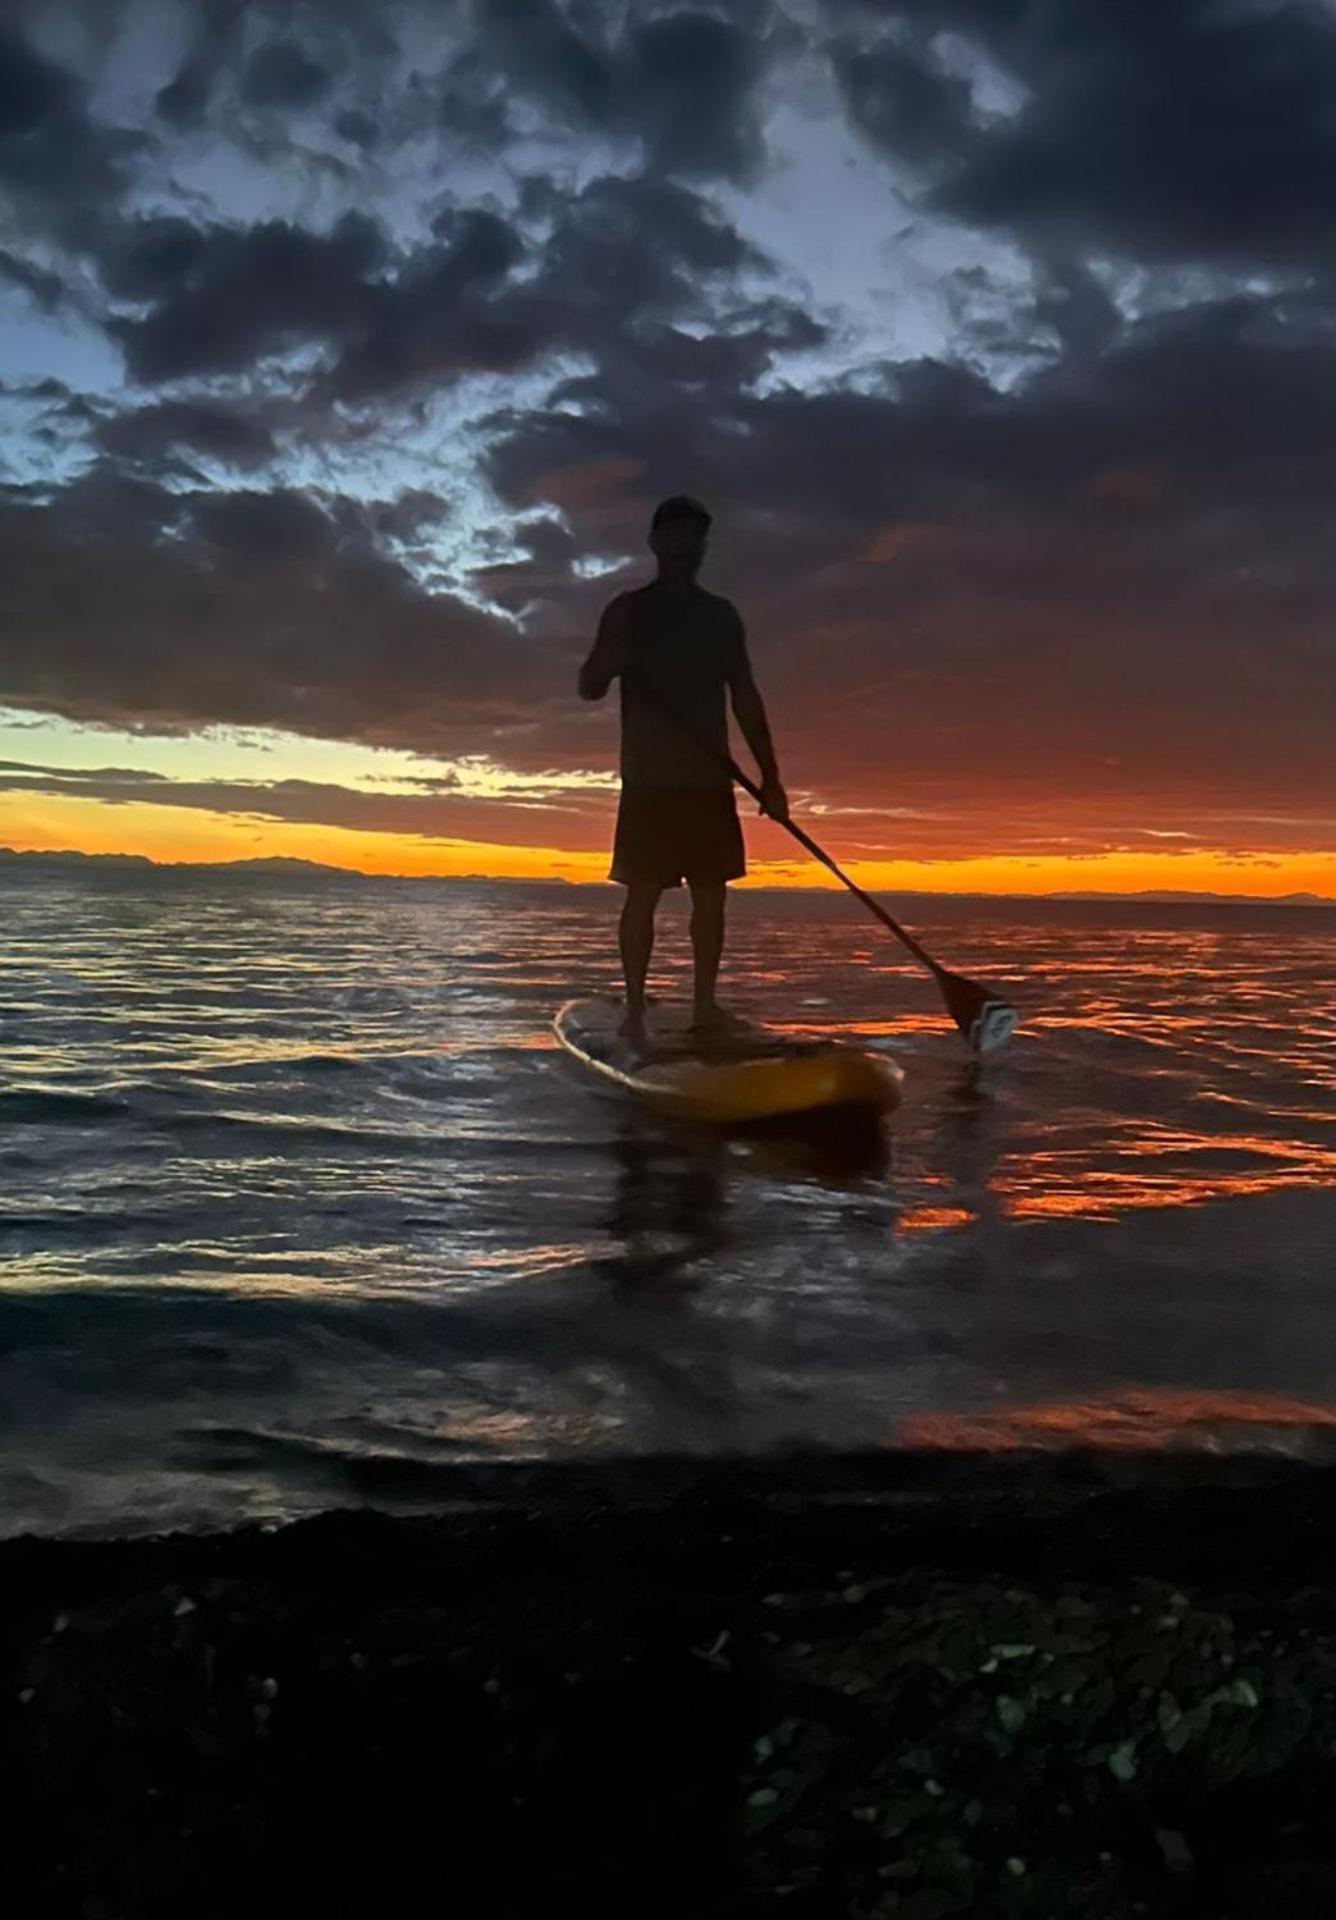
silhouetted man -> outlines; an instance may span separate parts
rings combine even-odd
[[[659,563],[656,580],[617,596],[604,611],[594,646],[579,675],[579,692],[587,700],[602,699],[614,678],[621,677],[621,795],[610,877],[627,888],[620,924],[620,950],[626,986],[625,1033],[635,1046],[645,1045],[645,991],[660,892],[685,881],[691,890],[695,1027],[705,1031],[725,1029],[729,1023],[715,997],[724,933],[726,884],[745,873],[745,855],[729,769],[726,695],[760,769],[763,811],[782,819],[788,811],[763,702],[752,676],[741,618],[731,602],[698,586],[696,577],[706,552],[711,516],[697,500],[676,495],[655,508],[648,542]]]

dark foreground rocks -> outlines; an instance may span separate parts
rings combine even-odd
[[[1,1547],[6,1909],[20,1917],[134,1920],[280,1913],[882,1916],[1311,1916],[1336,1916],[1336,1485],[1330,1472],[1254,1463],[901,1460],[460,1472],[455,1512],[426,1520],[343,1513],[271,1533],[109,1544],[13,1542]]]

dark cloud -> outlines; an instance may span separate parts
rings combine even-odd
[[[104,240],[101,262],[103,278],[108,291],[117,298],[143,303],[160,302],[176,294],[200,269],[209,256],[210,232],[183,217],[159,216],[130,221],[115,230]]]
[[[511,272],[528,261],[528,250],[515,227],[487,211],[450,212],[437,224],[441,247],[418,255],[364,301],[327,387],[339,399],[359,402],[475,371],[515,371],[550,353],[634,353],[644,332],[709,310],[709,289],[767,261],[691,188],[645,177],[602,176],[569,198],[542,181],[531,181],[521,209],[528,219],[551,219],[551,231],[536,253],[536,270],[520,281]]]
[[[512,99],[503,77],[476,51],[468,50],[449,63],[432,87],[435,116],[442,130],[464,149],[503,155],[513,136]]]
[[[690,178],[723,177],[741,181],[758,171],[764,152],[758,85],[766,66],[768,41],[753,19],[744,24],[721,10],[633,8],[624,34],[609,34],[609,18],[587,8],[580,27],[556,0],[488,0],[476,12],[476,38],[462,57],[455,78],[481,77],[537,104],[560,122],[608,137],[639,142],[655,170]]]
[[[367,510],[372,526],[379,537],[410,545],[416,542],[430,529],[438,526],[450,516],[447,504],[439,496],[424,489],[411,489],[390,500],[370,503]]]
[[[228,132],[226,111],[235,102],[264,111],[313,107],[328,97],[339,77],[372,69],[398,55],[397,43],[377,8],[328,0],[181,0],[175,11],[194,25],[193,40],[177,74],[159,90],[155,103],[157,114],[180,129],[194,129],[214,117],[220,132]],[[403,11],[390,0],[386,12]],[[349,108],[340,118],[351,118],[357,110]],[[256,44],[257,34],[273,34]]]
[[[436,224],[439,247],[421,252],[397,275],[364,300],[345,333],[344,346],[330,380],[329,391],[341,399],[356,400],[445,380],[464,372],[513,369],[528,362],[543,344],[541,325],[534,324],[532,303],[526,299],[502,301],[493,292],[523,256],[523,242],[513,227],[494,213],[475,210],[446,216]]]
[[[1118,349],[999,395],[982,377],[933,363],[887,369],[883,391],[743,397],[726,381],[692,396],[651,383],[604,406],[592,376],[581,412],[518,416],[491,461],[495,484],[519,505],[539,491],[561,499],[564,474],[620,473],[633,450],[642,456],[607,489],[571,494],[566,506],[585,545],[638,555],[652,499],[686,484],[716,511],[715,581],[744,605],[792,759],[830,795],[886,791],[931,805],[947,766],[974,791],[1013,792],[1041,770],[1050,790],[1084,797],[1139,793],[1150,810],[1188,792],[1278,797],[1304,817],[1327,778],[1336,660],[1325,631],[1336,571],[1325,530],[1336,503],[1336,359],[1322,342],[1297,347],[1261,298],[1167,317],[1134,330]]]
[[[71,389],[63,382],[53,376],[47,376],[37,382],[10,382],[0,381],[0,391],[30,399],[38,399],[46,401],[67,401],[71,399]]]
[[[476,9],[476,41],[469,57],[470,65],[500,75],[512,91],[527,94],[561,117],[588,128],[605,128],[611,123],[615,91],[615,64],[606,42],[575,30],[556,0],[492,0]]]
[[[568,527],[554,518],[528,523],[515,532],[515,556],[478,570],[477,585],[497,604],[524,618],[527,627],[537,635],[550,635],[569,644],[575,564],[587,555]],[[588,619],[594,611],[590,603]]]
[[[732,276],[771,265],[767,256],[743,237],[706,197],[679,184],[644,174],[632,177],[607,175],[594,180],[574,201],[555,200],[561,213],[548,257],[558,278],[585,276],[592,295],[611,293],[626,305],[644,304],[644,288],[652,286],[655,297],[682,304],[692,286],[687,276]],[[631,293],[624,294],[618,268],[624,261]],[[665,265],[656,277],[653,255],[662,254]]]
[[[227,722],[449,752],[491,751],[529,770],[609,763],[610,721],[570,698],[571,670],[605,598],[643,573],[645,519],[661,494],[700,492],[717,512],[712,581],[744,606],[790,764],[838,807],[842,845],[888,845],[907,805],[967,842],[998,805],[1030,845],[1043,841],[1046,794],[1077,800],[1101,830],[1279,816],[1322,834],[1336,669],[1327,630],[1336,577],[1336,301],[1327,210],[1336,184],[1336,21],[1316,6],[1098,0],[1078,11],[1021,0],[828,0],[821,34],[849,120],[919,198],[919,232],[944,262],[930,289],[950,318],[936,354],[891,357],[906,306],[841,381],[858,339],[836,310],[806,310],[785,273],[729,217],[764,163],[764,120],[797,26],[765,7],[499,0],[454,8],[328,0],[193,5],[183,64],[158,94],[152,141],[92,117],[90,75],[15,42],[0,81],[0,171],[22,223],[0,254],[0,276],[54,310],[92,299],[140,391],[50,394],[49,424],[14,406],[36,448],[56,427],[99,463],[72,483],[0,493],[0,576],[7,582],[0,701],[104,724],[183,729]],[[556,383],[545,405],[518,386],[440,452],[452,499],[442,500],[420,448],[433,399],[464,375],[537,370]],[[266,789],[273,818],[367,823],[367,796],[278,781]],[[472,582],[513,620],[422,588],[456,538],[500,553]],[[385,492],[402,422],[416,434],[403,491],[378,501],[339,496],[334,474]],[[244,811],[255,793],[234,783],[180,801]],[[469,479],[497,489],[501,526],[479,529]],[[313,223],[253,215],[266,169],[276,205],[305,208]],[[264,482],[274,475],[328,473],[326,492]],[[312,209],[374,205],[317,232]],[[382,796],[400,822],[432,796]],[[826,349],[827,379],[784,377]],[[466,205],[464,158],[492,190]],[[824,237],[795,228],[799,271]],[[894,241],[903,202],[888,191],[885,235]],[[582,554],[610,570],[597,582],[573,574]]]
[[[70,73],[42,57],[16,35],[0,26],[0,143],[30,136],[47,124],[67,113],[75,104],[76,87]]]
[[[54,312],[65,301],[67,289],[61,276],[4,248],[0,248],[0,279],[19,287],[47,312]]]
[[[161,86],[155,97],[155,109],[161,117],[179,129],[186,130],[197,126],[203,121],[211,97],[214,74],[209,62],[195,55],[183,64],[171,81]]]
[[[191,47],[173,79],[160,89],[155,100],[156,113],[181,130],[189,130],[204,123],[217,82],[239,59],[245,21],[243,0],[194,0],[179,10],[183,17],[193,17],[194,33]]]
[[[370,114],[358,108],[348,108],[337,114],[334,123],[336,132],[349,143],[365,150],[371,150],[379,144],[381,136],[375,121]]]
[[[652,18],[632,27],[626,77],[627,113],[656,167],[690,178],[723,177],[742,182],[759,172],[765,155],[757,88],[765,66],[764,40],[716,12],[680,11]]]
[[[915,163],[957,159],[963,141],[971,138],[971,91],[966,80],[943,72],[931,59],[896,40],[887,39],[868,48],[835,47],[831,59],[849,116],[872,143]]]
[[[236,408],[214,403],[179,399],[117,414],[100,424],[97,442],[110,453],[145,463],[156,472],[181,450],[239,467],[254,467],[268,461],[275,453],[275,441],[266,427]]]
[[[382,8],[313,0],[183,0],[173,11],[194,30],[178,69],[157,91],[154,110],[160,124],[183,131],[207,125],[226,138],[242,136],[234,111],[317,110],[330,102],[338,134],[364,150],[415,135],[432,116],[448,133],[483,149],[501,151],[517,121],[538,117],[551,129],[603,137],[659,171],[685,178],[750,179],[764,160],[762,81],[776,49],[795,40],[797,29],[770,0],[734,0],[726,7],[633,0],[624,11],[580,0],[467,0],[443,8],[429,0],[386,0]]]
[[[372,281],[389,257],[377,225],[364,216],[347,213],[329,235],[312,234],[285,222],[272,221],[241,230],[219,226],[197,228],[177,218],[134,222],[108,253],[104,269],[109,290],[120,297],[153,302],[145,317],[111,322],[135,378],[148,383],[249,366],[258,358],[304,342],[332,339],[353,329],[368,306]]]
[[[271,492],[243,490],[202,493],[193,504],[192,521],[194,532],[222,557],[260,569],[304,569],[320,564],[328,557],[336,530],[327,514],[307,495],[282,488]]]
[[[6,580],[6,636],[0,652],[0,702],[93,723],[172,732],[221,722],[450,753],[485,751],[498,731],[531,720],[553,694],[550,667],[514,628],[442,593],[429,595],[380,547],[366,510],[336,500],[327,513],[304,494],[167,491],[147,482],[95,471],[43,505],[0,504],[0,572]]]
[[[10,216],[31,229],[76,246],[87,244],[95,233],[99,212],[119,198],[125,183],[125,161],[146,145],[141,133],[105,127],[88,116],[85,87],[70,70],[40,55],[18,34],[0,24],[0,188],[10,199]]]
[[[250,368],[264,354],[319,345],[333,352],[328,374],[315,377],[315,397],[366,405],[386,395],[418,393],[467,372],[515,370],[553,353],[585,355],[614,367],[625,385],[654,380],[695,390],[754,379],[780,354],[820,343],[824,329],[798,308],[777,299],[733,300],[727,334],[699,329],[742,274],[764,275],[771,263],[696,191],[668,179],[608,175],[571,197],[537,176],[525,182],[519,218],[547,232],[526,242],[518,226],[485,209],[448,208],[435,220],[432,245],[396,257],[369,221],[348,215],[330,235],[315,235],[276,221],[242,230],[163,216],[113,226],[101,248],[104,284],[124,311],[109,323],[136,378],[151,383]],[[177,443],[240,462],[268,450],[211,401],[188,417],[175,405],[110,422],[100,436],[105,447],[143,461]]]
[[[1038,282],[1033,319],[1035,328],[1048,330],[1058,342],[1065,361],[1078,368],[1116,344],[1123,329],[1123,318],[1108,287],[1101,283],[1083,260],[1060,252],[1050,257],[1039,251],[1035,261]]]
[[[329,91],[330,75],[319,62],[311,58],[292,40],[279,40],[257,49],[247,62],[241,85],[242,98],[250,105],[277,108],[299,108],[311,106]]]
[[[967,221],[1003,226],[1078,248],[1113,247],[1140,257],[1261,261],[1287,266],[1329,256],[1336,177],[1336,16],[1304,0],[1237,6],[1210,0],[1092,0],[1078,10],[1002,0],[905,0],[878,9],[835,5],[827,11],[852,26],[835,53],[856,122],[870,139],[897,157],[943,163],[937,202]],[[1022,96],[1014,112],[982,117],[972,109],[968,88],[944,76],[927,43],[954,28],[1019,84]],[[900,35],[861,43],[869,22],[890,19]]]

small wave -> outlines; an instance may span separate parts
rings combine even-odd
[[[211,1061],[209,1069],[210,1078],[220,1085],[236,1079],[287,1078],[304,1073],[319,1074],[364,1074],[374,1062],[366,1055],[332,1052],[285,1052],[274,1050],[250,1052],[242,1048],[228,1059]]]
[[[446,1488],[458,1491],[460,1465],[473,1457],[487,1457],[487,1449],[465,1449],[434,1458],[387,1447],[341,1443],[330,1438],[265,1428],[203,1424],[181,1436],[176,1450],[179,1464],[220,1477],[278,1470],[321,1481],[363,1496],[384,1500],[436,1500]]]
[[[249,1140],[265,1142],[268,1149],[328,1148],[356,1152],[392,1152],[398,1154],[439,1154],[441,1145],[440,1132],[371,1127],[299,1115],[240,1113],[233,1111],[187,1112],[155,1117],[154,1125],[164,1134],[182,1136],[207,1135],[214,1132],[239,1145]]]
[[[0,1247],[13,1238],[36,1236],[42,1241],[58,1238],[94,1244],[144,1233],[166,1232],[180,1227],[180,1216],[170,1211],[124,1210],[109,1214],[105,1210],[89,1211],[69,1207],[44,1211],[0,1212]]]
[[[132,1111],[125,1101],[94,1094],[72,1094],[44,1091],[23,1091],[0,1094],[0,1124],[55,1124],[79,1125],[124,1117]]]

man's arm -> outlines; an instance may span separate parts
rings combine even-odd
[[[781,821],[787,818],[788,802],[780,777],[777,759],[763,700],[754,678],[743,635],[740,628],[736,661],[729,680],[734,715],[758,766],[762,791],[761,805],[764,812]]]
[[[589,701],[601,700],[606,694],[613,679],[622,673],[626,665],[629,634],[628,610],[625,596],[621,595],[610,602],[603,612],[594,646],[580,669],[578,687],[580,697]]]

